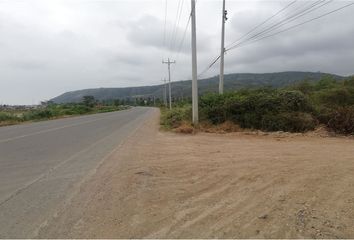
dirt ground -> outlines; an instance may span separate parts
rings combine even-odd
[[[158,113],[155,118],[148,122],[109,158],[100,166],[95,175],[82,185],[80,193],[45,226],[41,229],[39,237],[48,238],[354,238],[354,139],[293,135],[256,135],[244,133],[222,134],[199,133],[195,135],[184,135],[158,131]]]

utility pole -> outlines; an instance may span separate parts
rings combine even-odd
[[[167,62],[163,61],[161,62],[164,64],[168,64],[168,68],[169,80],[169,107],[171,111],[172,108],[172,104],[171,89],[171,81],[170,66],[171,64],[175,64],[177,62],[175,61],[170,61],[169,57]]]
[[[224,90],[224,61],[225,49],[224,45],[225,39],[225,23],[227,19],[227,12],[225,9],[225,0],[223,0],[222,17],[222,27],[221,46],[220,63],[220,67],[219,86],[219,94],[223,94]]]
[[[164,104],[166,108],[167,106],[167,87],[166,78],[164,78],[163,83],[164,81],[163,94]]]
[[[191,0],[191,18],[192,44],[192,115],[193,125],[197,125],[199,120],[198,113],[198,94],[197,73],[197,59],[196,38],[196,21],[195,0]]]

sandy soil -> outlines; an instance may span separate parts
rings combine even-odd
[[[39,237],[50,238],[288,238],[354,238],[354,139],[290,135],[270,135],[262,136],[243,133],[227,134],[212,134],[182,135],[158,131],[158,117],[150,121],[124,144],[111,158],[107,159],[92,178],[82,185],[80,193],[45,226],[41,229]]]

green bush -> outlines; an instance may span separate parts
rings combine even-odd
[[[227,115],[227,110],[226,101],[228,94],[221,95],[217,94],[208,94],[202,97],[201,96],[200,107],[201,119],[207,119],[213,123],[214,124],[222,123],[222,122],[226,121]]]
[[[47,106],[40,109],[34,109],[30,110],[26,109],[22,109],[17,111],[16,110],[17,114],[10,112],[4,111],[6,112],[0,112],[0,122],[4,125],[11,124],[24,121],[39,120],[45,120],[66,115],[77,115],[93,113],[102,112],[108,112],[117,111],[129,108],[129,106],[124,106],[106,105],[100,104],[102,105],[96,105],[93,107],[87,106],[82,103],[69,103],[67,104],[51,104]]]
[[[313,98],[317,105],[325,106],[329,107],[334,108],[341,106],[348,106],[354,104],[354,90],[348,89],[350,88],[345,88],[341,87],[341,88],[328,89],[319,91],[313,94]]]
[[[270,111],[275,111],[278,109],[279,105],[273,94],[261,93],[250,93],[249,95],[238,98],[234,97],[229,99],[227,104],[228,108],[227,107],[228,116],[235,119],[238,119],[237,115],[241,115],[247,113],[253,113],[257,115],[261,115]]]
[[[92,111],[92,108],[88,106],[84,105],[81,105],[77,104],[79,105],[74,105],[72,109],[70,110],[75,114],[84,114],[88,113]]]
[[[262,121],[262,125],[261,129],[268,131],[275,131],[298,132],[304,132],[312,130],[316,127],[317,123],[315,119],[313,118],[311,114],[300,112],[288,112],[284,113],[280,113],[275,115],[271,115],[271,114],[263,116]]]
[[[306,95],[308,95],[314,91],[315,89],[315,87],[313,83],[309,82],[310,81],[306,79],[306,80],[299,82],[290,87],[290,89],[299,91]]]
[[[349,106],[351,107],[343,107],[339,108],[330,115],[330,118],[327,125],[332,130],[338,133],[345,134],[354,134],[354,106]]]
[[[331,108],[323,106],[317,106],[317,108],[314,112],[314,115],[319,122],[319,123],[327,125],[329,120],[330,120],[332,114],[334,110]]]
[[[86,106],[90,108],[94,107],[95,103],[96,105],[96,101],[94,97],[94,96],[83,96],[82,101],[82,103]]]
[[[349,87],[354,87],[354,76],[352,76],[350,77],[344,81],[344,86]]]
[[[261,129],[261,125],[262,115],[259,115],[255,113],[250,112],[246,112],[238,116],[236,120],[236,118],[233,118],[233,122],[240,125],[243,128],[257,129]]]
[[[31,120],[35,120],[48,119],[53,117],[53,112],[47,109],[40,110],[32,110],[23,114],[23,119],[26,121]]]
[[[20,121],[21,119],[15,115],[13,114],[2,112],[0,112],[0,122],[11,121]]]
[[[183,122],[184,121],[190,121],[192,114],[192,109],[190,105],[187,105],[187,106],[176,108],[171,109],[173,110],[163,110],[161,116],[161,125],[162,125],[167,128],[176,128],[180,126]]]
[[[267,130],[298,131],[302,132],[308,130],[313,129],[315,125],[314,120],[310,113],[312,112],[314,108],[311,103],[310,99],[300,91],[290,90],[283,90],[261,89],[259,90],[249,90],[225,94],[221,95],[217,94],[210,94],[201,98],[201,108],[202,118],[207,120],[214,124],[219,124],[229,120],[239,125],[244,128],[259,129]],[[293,127],[289,126],[294,123]]]
[[[331,89],[335,88],[338,84],[338,80],[337,82],[332,76],[323,76],[322,79],[315,84],[315,88],[316,90]]]
[[[73,115],[78,114],[72,109],[64,109],[63,110],[62,109],[60,113],[62,114],[60,115]]]
[[[301,92],[299,91],[282,91],[278,93],[279,99],[279,100],[281,111],[288,111],[305,112],[309,112],[313,111],[313,107],[308,97]]]
[[[220,95],[218,94],[209,94],[205,95],[200,98],[200,120],[209,122],[213,124],[220,124],[226,121],[231,121],[239,125],[244,128],[259,129],[270,131],[278,131],[303,132],[314,129],[317,125],[321,123],[326,125],[330,128],[339,133],[352,134],[354,126],[353,120],[354,96],[354,76],[341,80],[336,79],[330,76],[325,76],[319,82],[307,80],[293,85],[293,86],[282,89],[260,88],[262,89],[247,89]],[[171,125],[177,125],[183,119],[180,112],[176,112],[177,116],[173,116],[175,112],[170,112],[168,118]]]

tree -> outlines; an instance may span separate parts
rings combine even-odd
[[[82,102],[83,102],[85,106],[89,107],[93,107],[95,105],[96,101],[94,97],[95,96],[83,96]]]
[[[321,80],[317,82],[316,86],[317,90],[326,89],[334,88],[337,84],[337,81],[333,78],[334,77],[330,75],[326,75],[320,79]]]

